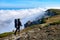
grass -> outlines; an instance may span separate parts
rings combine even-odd
[[[60,9],[48,9],[48,11],[50,11],[54,12],[55,15],[60,15]]]
[[[1,34],[0,33],[0,38],[2,38],[10,35],[14,33],[12,32],[6,32]]]
[[[54,21],[59,21],[60,19],[60,15],[55,15],[57,16],[53,16],[47,19],[46,22],[47,23],[56,22]]]
[[[43,24],[45,28],[46,27],[53,25],[57,25],[60,24],[60,20],[54,22],[48,23]]]
[[[37,28],[41,26],[40,24],[35,24],[37,25],[33,25],[26,28],[20,31],[20,33],[26,32],[31,30],[35,28]]]
[[[56,25],[60,24],[60,20],[52,23],[50,23],[50,25],[54,25],[58,24]]]

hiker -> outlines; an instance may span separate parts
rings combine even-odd
[[[15,27],[16,29],[14,34],[16,35],[17,32],[20,33],[20,26],[22,26],[20,19],[15,19]]]

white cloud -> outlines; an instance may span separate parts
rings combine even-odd
[[[46,9],[60,9],[60,7],[46,7]]]
[[[39,15],[43,15],[44,13],[41,12],[45,11],[45,9],[42,9],[42,8],[33,8],[33,9],[20,9],[20,10],[0,10],[0,20],[1,22],[0,22],[0,28],[2,29],[0,30],[0,34],[1,32],[5,32],[10,30],[10,31],[14,29],[14,25],[13,24],[14,23],[14,20],[15,18],[21,18],[23,20],[22,22],[25,22],[25,20],[29,19],[28,20],[30,20],[36,18],[37,16],[39,16]],[[2,28],[5,28],[5,29]],[[24,19],[24,18],[26,18]],[[2,25],[4,25],[2,26]],[[5,30],[5,29],[7,29]],[[10,22],[9,21],[10,21]],[[9,26],[8,25],[9,25]]]

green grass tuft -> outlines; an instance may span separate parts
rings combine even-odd
[[[12,32],[8,32],[0,34],[0,38],[2,38],[10,35],[14,33]]]

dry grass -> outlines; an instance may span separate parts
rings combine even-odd
[[[32,29],[41,27],[41,24],[36,24],[38,25],[33,25],[26,28],[20,31],[20,33],[26,32],[32,30]]]
[[[56,16],[51,17],[46,20],[46,24],[47,23],[55,22],[60,20],[60,15],[56,15]]]

